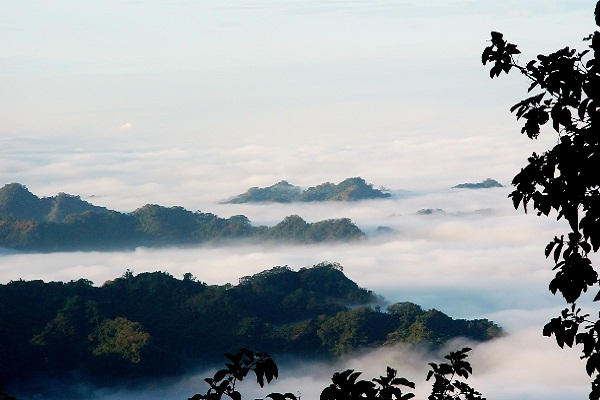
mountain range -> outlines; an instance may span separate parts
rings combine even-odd
[[[101,250],[142,246],[195,245],[202,243],[238,239],[284,241],[303,243],[355,240],[364,237],[364,233],[348,218],[332,219],[310,223],[295,215],[289,216],[273,227],[255,226],[242,214],[223,219],[212,213],[192,212],[179,206],[167,207],[154,204],[148,204],[130,213],[122,213],[93,205],[77,196],[61,193],[55,196],[40,198],[32,193],[22,184],[12,183],[0,188],[0,247],[30,251]]]
[[[368,184],[363,178],[357,177],[348,178],[337,184],[326,182],[316,186],[304,190],[284,180],[277,183],[271,186],[261,188],[257,187],[253,187],[243,193],[223,202],[236,204],[243,203],[256,203],[275,202],[279,203],[300,202],[343,201],[355,201],[373,199],[390,198],[391,194],[378,189],[374,189],[372,184]]]
[[[472,189],[482,189],[498,187],[502,187],[504,186],[497,181],[497,180],[489,178],[477,183],[462,183],[454,186],[451,188]]]
[[[0,377],[16,395],[22,389],[42,394],[46,389],[35,386],[73,376],[84,377],[101,386],[179,375],[221,358],[222,354],[245,347],[280,355],[296,355],[307,359],[335,357],[364,349],[397,344],[441,346],[452,338],[463,337],[476,341],[484,341],[503,335],[501,327],[486,319],[467,320],[454,319],[436,309],[426,310],[411,302],[400,302],[381,309],[382,299],[371,291],[360,287],[344,275],[342,266],[336,263],[325,262],[295,271],[286,266],[278,266],[240,279],[237,285],[207,285],[188,272],[180,280],[165,272],[147,272],[136,275],[129,269],[121,276],[97,286],[85,278],[70,282],[14,281],[0,286]]]

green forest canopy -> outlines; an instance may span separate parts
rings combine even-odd
[[[223,219],[212,213],[193,212],[178,206],[168,207],[152,204],[148,204],[130,213],[123,213],[92,205],[79,197],[62,193],[52,197],[39,198],[21,184],[12,183],[0,188],[0,247],[29,251],[88,250],[99,250],[115,248],[132,248],[138,246],[191,245],[209,242],[244,239],[257,240],[289,241],[297,243],[356,240],[364,237],[364,233],[348,218],[332,219],[309,223],[297,215],[289,216],[273,227],[255,226],[242,214]]]
[[[372,184],[367,183],[363,178],[359,177],[348,178],[337,184],[326,182],[304,190],[297,186],[292,185],[286,181],[281,181],[273,185],[263,188],[255,187],[224,202],[225,203],[256,203],[275,202],[279,203],[300,202],[339,201],[352,201],[387,198],[393,196],[380,189],[374,189]]]
[[[272,354],[293,354],[304,357],[321,358],[351,353],[359,349],[403,343],[411,345],[425,343],[436,347],[455,337],[464,337],[477,341],[484,341],[502,335],[502,329],[491,321],[454,319],[435,309],[426,310],[410,302],[397,303],[380,310],[381,298],[347,278],[339,264],[325,262],[295,271],[286,266],[279,266],[240,279],[237,285],[207,285],[188,273],[180,280],[165,272],[134,273],[128,270],[120,277],[106,282],[98,287],[84,279],[69,282],[15,281],[0,286],[0,379],[15,387],[38,376],[61,377],[72,371],[77,371],[105,385],[182,373],[204,362],[218,361],[223,354],[240,347],[259,348]]]

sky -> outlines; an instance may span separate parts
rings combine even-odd
[[[549,134],[546,143],[531,143],[517,134],[519,127],[507,109],[525,95],[526,81],[517,75],[492,81],[479,59],[491,29],[505,32],[509,40],[520,45],[525,59],[568,45],[581,46],[581,38],[593,29],[593,1],[433,1],[425,3],[414,1],[186,1],[4,1],[0,21],[0,135],[2,156],[0,170],[4,181],[19,181],[41,196],[53,195],[60,191],[95,197],[106,206],[130,211],[148,202],[193,206],[195,202],[213,202],[255,186],[266,186],[283,179],[304,187],[357,175],[392,189],[440,189],[464,180],[478,180],[490,176],[507,183],[533,149],[543,149],[556,138]]]
[[[552,273],[542,254],[545,243],[561,231],[562,223],[512,210],[508,187],[474,192],[449,188],[461,182],[477,182],[491,176],[507,186],[533,151],[543,151],[557,140],[550,130],[534,142],[523,136],[509,108],[526,95],[527,80],[517,75],[491,80],[480,58],[492,30],[503,32],[508,40],[519,45],[524,61],[568,45],[583,48],[581,39],[594,29],[592,14],[595,0],[447,0],[421,1],[305,0],[271,1],[60,0],[1,1],[0,20],[0,183],[21,182],[38,196],[51,196],[64,191],[99,205],[127,213],[148,203],[212,212],[220,216],[247,215],[253,223],[271,225],[294,213],[309,221],[348,216],[367,233],[382,225],[393,227],[395,233],[356,245],[203,247],[196,249],[137,249],[133,252],[28,254],[0,254],[0,283],[16,279],[70,280],[85,277],[99,285],[131,268],[134,272],[165,270],[178,277],[189,271],[207,283],[236,283],[239,277],[281,264],[295,269],[327,260],[340,262],[351,280],[384,296],[389,302],[409,300],[459,318],[490,318],[504,326],[510,334],[506,338],[476,347],[474,385],[490,399],[544,399],[584,397],[589,384],[577,352],[561,351],[541,334],[541,326],[563,306],[546,289]],[[283,179],[305,188],[328,181],[337,183],[350,176],[361,176],[376,187],[384,186],[397,195],[393,200],[331,205],[226,205],[218,203],[253,186],[267,187]],[[422,357],[400,352],[376,352],[348,361],[382,374],[386,363]],[[316,387],[314,371],[336,366],[294,366],[294,371],[306,371],[283,382],[308,393]],[[187,378],[164,390],[191,395],[192,381]],[[443,208],[448,214],[427,217],[413,215],[421,208]],[[110,398],[132,398],[149,394],[119,392]]]

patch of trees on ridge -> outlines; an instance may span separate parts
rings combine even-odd
[[[502,335],[502,328],[488,320],[456,320],[437,310],[423,310],[420,306],[408,302],[393,304],[384,312],[375,304],[382,299],[347,278],[339,264],[324,262],[295,272],[286,266],[280,266],[240,279],[238,285],[209,286],[187,273],[179,280],[165,272],[141,273],[135,276],[129,269],[122,276],[97,287],[85,279],[70,282],[14,281],[0,286],[0,377],[15,394],[19,387],[35,387],[36,378],[61,378],[70,373],[80,373],[100,384],[109,385],[132,380],[179,374],[198,367],[200,363],[219,360],[223,353],[240,347],[259,348],[274,354],[294,354],[304,357],[326,357],[350,353],[358,349],[399,343],[440,345],[457,336],[483,341]]]
[[[303,191],[300,187],[291,184],[286,181],[281,181],[271,186],[262,188],[256,187],[251,188],[246,192],[223,202],[237,204],[255,202],[253,203],[275,202],[279,203],[302,202],[337,201],[353,201],[386,198],[393,196],[390,194],[378,189],[374,189],[372,184],[368,184],[363,178],[357,177],[348,178],[337,184],[326,182]]]
[[[273,227],[253,226],[246,216],[238,215],[223,219],[212,213],[192,212],[178,206],[170,207],[148,204],[130,213],[123,213],[92,205],[77,196],[61,193],[56,196],[40,198],[18,183],[12,183],[0,188],[0,247],[21,250],[46,251],[69,250],[100,250],[114,248],[128,248],[140,246],[190,245],[213,241],[221,241],[231,239],[283,240],[304,243],[360,239],[365,235],[349,218],[331,219],[310,224],[297,215],[289,216]]]
[[[497,180],[489,178],[477,183],[462,183],[454,186],[451,188],[470,189],[484,189],[498,187],[502,187],[504,186],[497,181]]]

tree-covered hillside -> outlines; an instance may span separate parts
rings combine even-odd
[[[267,202],[288,203],[296,201],[302,195],[303,191],[299,186],[295,186],[284,180],[270,186],[261,188],[257,187],[253,187],[247,190],[247,192],[238,195],[231,199],[224,202],[225,203],[230,203],[235,204],[253,202],[260,203]]]
[[[132,248],[138,246],[194,245],[200,243],[238,239],[289,241],[300,243],[312,243],[326,241],[342,241],[360,239],[365,234],[347,218],[326,220],[313,223],[306,222],[298,216],[290,216],[274,227],[255,226],[243,215],[222,218],[210,213],[193,212],[178,206],[170,207],[148,204],[130,213],[123,213],[92,205],[75,196],[62,193],[54,197],[40,198],[34,195],[23,185],[12,183],[0,188],[0,247],[28,251],[101,250],[116,248]]]
[[[226,352],[242,347],[262,349],[273,354],[294,354],[305,357],[327,357],[349,353],[361,348],[403,343],[428,343],[438,346],[451,338],[461,336],[481,341],[502,335],[502,328],[487,320],[454,320],[438,310],[425,310],[412,303],[399,303],[388,307],[386,313],[374,305],[382,299],[347,278],[338,263],[324,263],[294,271],[286,266],[280,266],[240,279],[237,285],[213,286],[199,281],[189,273],[178,279],[165,272],[133,274],[129,269],[122,276],[97,287],[85,279],[70,282],[14,281],[0,287],[0,378],[13,387],[38,377],[59,378],[76,371],[102,384],[112,384],[123,380],[142,379],[181,373],[202,363],[217,360]]]
[[[498,187],[503,187],[503,185],[496,180],[494,179],[488,178],[480,182],[474,183],[462,183],[454,186],[451,188],[470,189],[484,189]]]
[[[61,193],[55,196],[40,198],[29,191],[25,186],[18,183],[11,183],[3,186],[0,190],[0,216],[3,218],[13,218],[17,220],[30,220],[41,221],[62,222],[69,214],[79,214],[88,211],[106,211],[106,208],[95,206],[83,200],[78,196]]]
[[[354,201],[372,199],[386,198],[391,197],[391,193],[386,193],[378,189],[374,189],[372,184],[368,184],[363,178],[357,177],[348,178],[338,184],[327,182],[314,187],[311,187],[304,191],[300,187],[289,184],[287,181],[282,181],[268,187],[261,188],[255,187],[251,188],[246,192],[238,195],[224,202],[225,203],[253,203],[276,202],[282,203],[297,202],[336,201]]]

